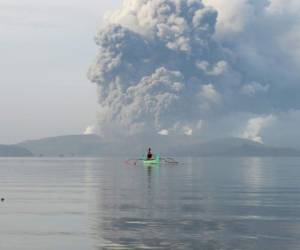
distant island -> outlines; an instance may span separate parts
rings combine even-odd
[[[176,137],[157,135],[147,139],[140,136],[133,136],[120,141],[108,142],[98,135],[70,135],[66,136],[61,136],[27,141],[14,145],[0,145],[0,157],[93,157],[116,156],[128,157],[133,156],[138,157],[144,154],[146,149],[151,146],[155,152],[161,153],[161,155],[187,157],[216,157],[220,156],[229,157],[300,157],[300,150],[289,148],[284,148],[274,147],[248,140],[239,138],[229,138],[219,139],[207,142],[200,142],[197,138],[185,137]]]
[[[26,149],[22,147],[14,145],[0,145],[0,157],[33,157],[34,155],[33,153]]]

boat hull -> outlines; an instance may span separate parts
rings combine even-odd
[[[160,163],[160,157],[159,156],[154,159],[149,160],[145,159],[143,161],[144,165],[159,165]]]

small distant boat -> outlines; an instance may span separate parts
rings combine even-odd
[[[161,159],[159,155],[158,154],[155,158],[151,159],[145,159],[147,158],[142,159],[145,166],[146,165],[159,165],[161,161]]]
[[[143,157],[139,159],[130,159],[124,162],[128,165],[135,166],[140,165],[137,163],[141,162],[142,164],[143,165],[148,167],[151,166],[156,167],[154,166],[169,165],[176,165],[180,163],[178,162],[172,158],[163,158],[159,156],[161,155],[157,155],[151,159],[147,159],[147,157]]]

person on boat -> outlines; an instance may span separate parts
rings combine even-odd
[[[149,160],[153,159],[153,155],[150,147],[148,150],[147,156],[147,160]]]

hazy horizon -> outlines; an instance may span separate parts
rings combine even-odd
[[[85,1],[48,1],[26,0],[20,3],[16,0],[0,0],[1,34],[3,38],[0,46],[2,71],[0,85],[0,110],[1,116],[0,131],[0,144],[12,144],[27,140],[54,136],[97,132],[102,135],[117,137],[124,133],[159,133],[165,135],[186,135],[207,138],[230,137],[240,137],[272,145],[300,148],[299,136],[300,114],[300,47],[299,43],[300,33],[300,3],[295,0],[254,0],[250,1],[236,0],[231,2],[210,0],[181,1],[167,0],[134,0],[105,2],[93,0]]]
[[[94,43],[94,38],[97,30],[102,21],[103,15],[106,11],[119,5],[122,0],[104,1],[89,0],[85,1],[69,1],[25,0],[21,2],[16,0],[0,0],[1,38],[0,50],[1,54],[0,63],[1,67],[0,86],[0,112],[1,116],[0,129],[0,144],[6,144],[16,143],[28,139],[33,139],[66,134],[82,134],[87,126],[96,122],[97,100],[95,86],[88,81],[87,76],[88,68],[96,53],[97,49]]]

